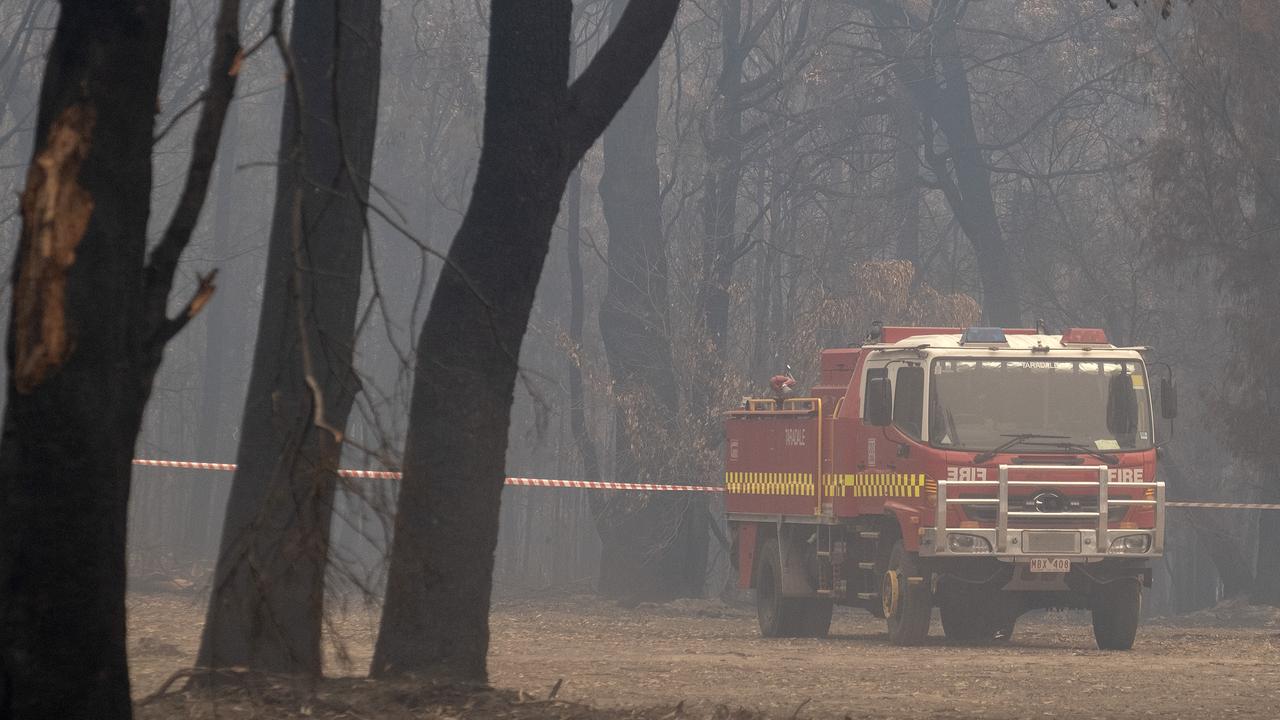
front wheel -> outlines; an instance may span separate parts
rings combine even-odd
[[[1134,644],[1141,610],[1141,583],[1136,579],[1121,579],[1097,586],[1094,591],[1091,604],[1093,629],[1096,643],[1100,650],[1130,650]]]
[[[922,644],[928,635],[932,610],[932,596],[927,578],[922,576],[917,554],[906,551],[899,539],[891,550],[887,567],[882,580],[881,593],[882,608],[887,624],[890,643],[902,646]]]

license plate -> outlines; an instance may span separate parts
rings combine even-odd
[[[1030,561],[1030,571],[1034,573],[1065,573],[1070,571],[1071,567],[1071,561],[1067,558],[1032,558]]]

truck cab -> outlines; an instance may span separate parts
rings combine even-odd
[[[823,351],[821,378],[806,398],[750,399],[726,415],[726,503],[741,586],[756,588],[762,633],[767,635],[824,633],[834,604],[861,606],[887,619],[891,642],[914,645],[927,636],[932,606],[940,607],[944,633],[954,641],[991,641],[1010,638],[1017,616],[1033,608],[1070,607],[1091,609],[1099,647],[1128,649],[1135,641],[1142,587],[1151,585],[1151,563],[1163,550],[1164,487],[1156,478],[1156,421],[1144,348],[1114,348],[1101,330],[1073,329],[1058,335],[1025,328],[875,328],[866,345]],[[1161,382],[1162,417],[1171,417],[1176,408],[1171,380]]]

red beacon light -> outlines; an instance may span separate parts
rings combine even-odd
[[[1069,328],[1062,334],[1061,343],[1064,345],[1087,345],[1091,346],[1110,345],[1109,340],[1104,329],[1098,328]]]

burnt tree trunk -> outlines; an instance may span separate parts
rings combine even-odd
[[[358,384],[352,365],[362,266],[365,214],[377,116],[381,39],[380,0],[313,0],[296,6],[290,37],[293,75],[285,94],[277,188],[260,323],[233,482],[198,663],[201,667],[244,667],[259,671],[320,675],[322,668],[321,639],[324,585],[332,511],[342,439]]]
[[[699,318],[718,365],[723,359],[729,326],[730,288],[734,266],[738,257],[737,199],[743,172],[743,67],[751,47],[744,38],[742,0],[723,1],[720,19],[720,70],[715,87],[717,91],[711,110],[709,135],[705,138],[706,167],[703,183],[703,228],[702,273],[697,299]]]
[[[131,705],[125,649],[126,527],[132,456],[145,405],[166,344],[202,307],[214,289],[208,277],[180,316],[165,316],[175,270],[203,205],[225,111],[234,89],[233,59],[238,51],[238,1],[224,0],[217,21],[217,41],[187,177],[176,211],[155,249],[147,256],[154,124],[170,7],[164,0],[112,3],[66,0],[62,5],[44,75],[33,158],[21,202],[23,221],[12,278],[13,296],[7,356],[10,371],[0,453],[0,640],[0,715],[5,717],[129,718]]]
[[[884,0],[858,0],[871,11],[876,26],[874,32],[883,50],[895,61],[890,66],[899,84],[906,89],[927,130],[923,138],[924,155],[955,217],[974,250],[983,292],[983,321],[994,325],[1015,326],[1021,324],[1021,312],[1010,256],[998,218],[992,190],[990,166],[974,125],[966,62],[957,36],[963,5],[959,0],[938,0],[928,23],[911,13],[907,7]],[[935,145],[940,134],[945,146],[941,153]]]
[[[598,187],[608,228],[608,283],[598,320],[612,379],[614,405],[614,481],[669,483],[683,480],[674,473],[682,466],[674,444],[679,442],[679,406],[670,339],[666,244],[661,221],[657,129],[659,102],[658,67],[653,65],[604,134],[604,170]],[[702,596],[707,538],[693,538],[685,516],[692,506],[705,507],[705,498],[677,496],[670,493],[616,493],[599,496],[595,513],[602,549],[598,590],[604,595],[639,600],[667,600],[677,597]]]
[[[471,201],[450,250],[420,336],[404,465],[383,615],[371,671],[376,676],[415,673],[484,683],[487,679],[488,617],[508,429],[520,348],[563,192],[571,172],[631,93],[662,45],[678,7],[678,0],[631,1],[619,24],[581,76],[569,85],[572,2],[568,0],[496,0],[492,3],[482,150]]]

